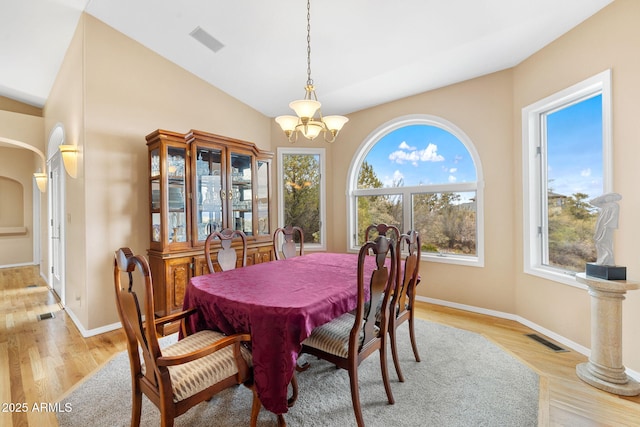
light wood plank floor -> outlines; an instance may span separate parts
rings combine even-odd
[[[0,427],[30,427],[57,426],[55,411],[66,409],[52,405],[117,353],[126,349],[124,334],[119,330],[84,339],[37,273],[34,267],[0,269],[0,405]],[[575,365],[587,361],[585,357],[573,351],[556,353],[524,335],[535,332],[516,322],[419,302],[417,314],[420,318],[479,333],[503,348],[540,375],[539,426],[640,426],[640,397],[620,397],[596,389],[582,382],[575,374]],[[53,313],[54,318],[39,320],[38,314]]]

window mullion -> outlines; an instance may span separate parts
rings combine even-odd
[[[403,233],[413,229],[424,233],[422,256],[437,262],[479,266],[483,266],[482,218],[482,192],[477,190],[483,174],[479,155],[470,139],[461,129],[441,118],[424,115],[411,115],[392,120],[373,131],[363,142],[353,157],[349,171],[347,194],[349,213],[347,240],[349,250],[356,250],[367,224],[375,221],[401,223]]]

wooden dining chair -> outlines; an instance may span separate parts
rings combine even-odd
[[[386,342],[390,301],[390,290],[394,286],[396,262],[390,262],[390,269],[386,264],[387,255],[395,259],[395,245],[393,240],[381,235],[373,241],[366,242],[359,251],[357,270],[357,306],[355,313],[349,312],[314,329],[308,338],[303,341],[301,353],[307,353],[328,361],[349,372],[352,403],[358,427],[364,426],[363,418],[359,395],[358,368],[361,362],[377,350],[379,354],[383,382],[389,403],[394,405],[394,399],[389,382],[386,355]],[[370,252],[374,255],[375,267],[370,277],[365,277],[365,262]],[[371,307],[376,307],[381,300],[382,323],[377,327],[375,312]],[[368,303],[366,294],[371,295]]]
[[[376,236],[384,236],[390,238],[392,243],[395,247],[395,257],[394,261],[396,264],[396,275],[398,274],[400,267],[400,247],[399,245],[401,233],[398,227],[393,225],[389,225],[385,223],[381,223],[377,224],[373,224],[367,227],[365,231],[365,242],[373,240]],[[376,308],[376,324],[379,328],[381,321],[381,308],[382,302],[379,302]]]
[[[273,248],[276,260],[285,259],[304,255],[304,235],[303,231],[300,227],[289,225],[285,227],[280,227],[275,230],[273,237]],[[297,234],[299,241],[299,250],[297,247],[295,240],[295,235]],[[282,239],[282,246],[279,248],[280,239]]]
[[[227,336],[215,331],[205,330],[190,334],[183,319],[198,312],[194,309],[156,319],[155,315],[152,280],[147,260],[142,256],[133,254],[129,248],[122,248],[115,252],[114,277],[117,309],[126,337],[131,370],[132,400],[131,427],[138,427],[140,423],[143,393],[160,411],[161,427],[172,427],[174,419],[202,401],[209,400],[218,392],[243,383],[253,391],[253,403],[251,413],[251,425],[255,427],[261,404],[253,385],[251,352],[243,345],[252,339],[249,334],[238,334]],[[156,325],[182,321],[183,338],[168,347],[160,348],[156,334]],[[134,289],[141,286],[144,297],[140,302]],[[121,278],[128,274],[128,285],[123,285]]]
[[[227,228],[220,231],[214,231],[210,233],[205,241],[204,249],[204,253],[207,263],[209,273],[214,273],[215,269],[212,259],[211,247],[214,242],[219,242],[220,246],[217,252],[217,262],[219,270],[226,271],[236,268],[237,264],[237,254],[235,248],[231,247],[234,239],[240,239],[241,243],[242,256],[240,266],[244,268],[247,264],[247,239],[244,231]]]
[[[398,227],[394,225],[389,225],[385,223],[378,224],[369,225],[365,231],[364,242],[373,241],[377,235],[382,235],[393,239],[394,244],[398,242],[401,234]]]
[[[400,366],[397,351],[397,340],[396,333],[398,326],[408,320],[409,331],[412,348],[416,361],[420,363],[420,358],[416,342],[414,324],[414,313],[415,293],[416,287],[420,280],[419,272],[421,253],[421,247],[420,234],[414,230],[400,236],[396,250],[398,261],[398,267],[396,271],[397,278],[394,292],[391,303],[391,309],[389,323],[389,331],[393,361],[400,382],[404,382],[404,378]],[[402,265],[402,255],[401,248],[403,244],[406,246],[406,256]]]

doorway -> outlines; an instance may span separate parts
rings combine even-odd
[[[52,130],[49,138],[48,153],[49,186],[48,197],[49,250],[50,269],[49,274],[49,282],[51,287],[60,300],[63,308],[66,304],[65,287],[65,223],[64,219],[65,213],[65,178],[61,155],[58,149],[59,145],[64,144],[64,129],[62,124],[57,124]]]

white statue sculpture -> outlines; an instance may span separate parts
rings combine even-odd
[[[596,264],[601,265],[614,266],[613,239],[613,231],[618,228],[619,205],[616,202],[622,199],[621,195],[616,193],[607,193],[591,200],[590,203],[599,208],[599,215],[596,224],[594,237],[597,254],[597,259]]]

